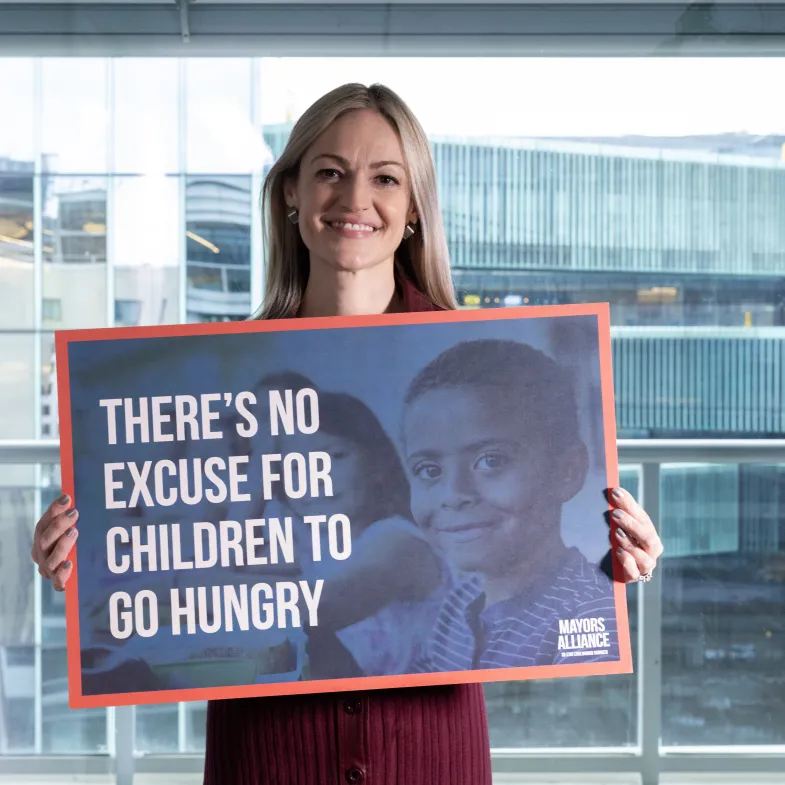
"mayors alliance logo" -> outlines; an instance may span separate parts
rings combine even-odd
[[[558,650],[562,657],[578,657],[604,655],[609,653],[610,645],[610,635],[606,630],[605,617],[588,617],[577,619],[559,619],[559,626]]]

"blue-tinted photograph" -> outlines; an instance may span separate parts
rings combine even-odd
[[[563,316],[72,342],[68,346],[75,498],[81,512],[78,551],[79,621],[83,695],[97,695],[342,679],[620,662],[619,637],[627,618],[617,619],[607,520],[608,461],[603,408],[597,316]]]

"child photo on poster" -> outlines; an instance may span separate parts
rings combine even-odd
[[[615,661],[618,657],[613,581],[574,547],[566,548],[561,535],[562,509],[586,484],[589,454],[581,438],[577,402],[568,373],[544,353],[517,341],[482,340],[461,343],[440,355],[418,374],[406,395],[403,442],[410,476],[413,516],[435,547],[463,577],[456,580],[441,610],[420,667],[441,671],[552,665],[578,656],[584,661]]]

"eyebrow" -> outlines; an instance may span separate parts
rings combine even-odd
[[[350,168],[350,164],[348,160],[336,154],[328,153],[317,154],[312,160],[311,164],[322,158],[326,158],[337,162],[342,166],[346,168]],[[401,169],[405,169],[403,164],[394,160],[384,160],[375,162],[370,165],[374,170],[388,165],[400,167]]]
[[[461,448],[461,452],[473,452],[491,446],[498,446],[519,447],[520,443],[513,440],[491,438],[478,441]],[[427,449],[413,453],[407,457],[407,461],[425,458],[437,458],[444,454],[440,451]]]

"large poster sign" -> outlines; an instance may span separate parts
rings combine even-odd
[[[624,588],[609,543],[607,488],[617,483],[608,308],[594,305],[60,332],[56,334],[63,480],[80,513],[74,572],[66,593],[70,705],[84,707],[466,682],[547,678],[630,672],[631,660]]]

